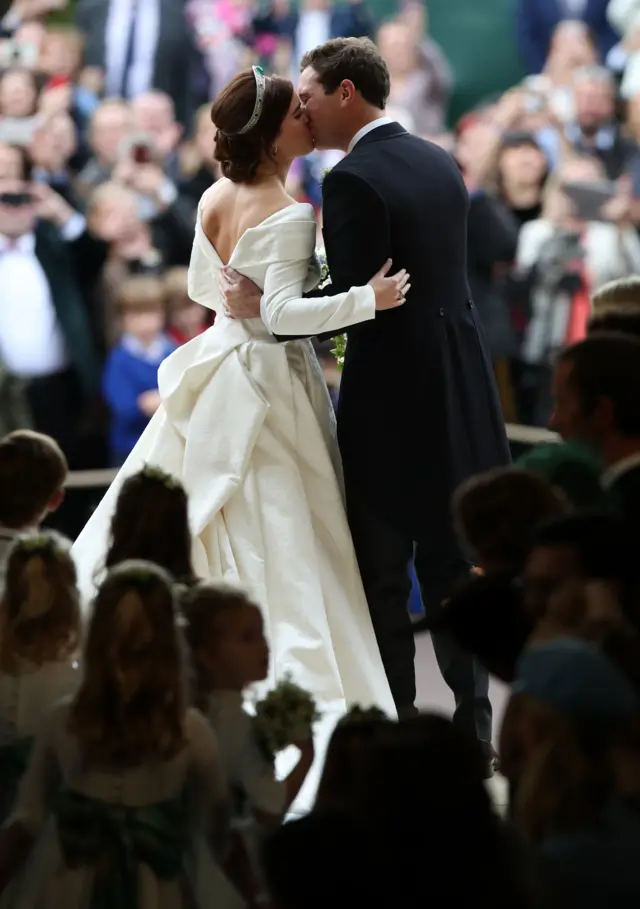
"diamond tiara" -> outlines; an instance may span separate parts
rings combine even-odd
[[[266,86],[266,78],[263,69],[258,66],[253,66],[252,69],[256,84],[256,98],[254,108],[250,118],[243,128],[238,131],[237,135],[241,135],[246,133],[254,127],[258,123],[263,109]]]

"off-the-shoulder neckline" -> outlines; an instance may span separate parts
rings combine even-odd
[[[284,215],[301,208],[310,209],[313,217],[313,207],[310,203],[302,202],[296,202],[277,210],[252,227],[246,229],[237,242],[227,263],[226,264],[207,236],[202,225],[201,212],[198,213],[198,219],[197,224],[203,240],[209,250],[213,253],[220,264],[224,267],[230,266],[244,240],[253,233],[265,228],[271,222],[276,220]]]

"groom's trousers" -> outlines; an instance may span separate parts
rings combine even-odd
[[[349,522],[364,587],[382,659],[397,709],[401,713],[409,712],[416,698],[415,651],[413,628],[408,608],[411,586],[409,567],[413,558],[426,614],[435,610],[450,593],[453,585],[469,572],[470,565],[462,554],[453,530],[447,518],[436,538],[414,540],[410,534],[382,517],[356,493],[347,489],[347,505]],[[475,660],[460,649],[447,631],[432,633],[432,641],[440,672],[455,697],[454,723],[480,742],[491,742],[492,711],[488,695],[489,682],[487,673]]]

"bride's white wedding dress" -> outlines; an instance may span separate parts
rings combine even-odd
[[[345,515],[333,410],[319,364],[309,341],[277,342],[260,319],[234,321],[224,316],[218,289],[218,272],[224,264],[202,230],[199,213],[189,273],[189,296],[219,313],[214,326],[173,353],[159,369],[159,387],[163,403],[73,547],[84,597],[92,595],[94,577],[106,552],[111,514],[123,479],[149,462],[180,478],[189,495],[195,571],[201,577],[238,583],[247,588],[263,609],[272,658],[268,688],[286,673],[315,695],[324,718],[317,728],[318,765],[334,723],[350,704],[377,705],[393,716],[394,706],[376,642]],[[310,335],[375,317],[374,293],[368,285],[334,297],[302,298],[303,291],[317,285],[321,273],[314,257],[316,225],[311,205],[296,204],[277,212],[241,236],[228,263],[262,288],[270,327],[278,334]],[[307,807],[317,784],[318,767],[301,793],[300,804]]]

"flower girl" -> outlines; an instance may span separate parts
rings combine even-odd
[[[249,686],[266,678],[269,666],[269,648],[265,638],[261,611],[241,590],[222,584],[199,584],[184,596],[182,604],[186,622],[185,632],[192,659],[195,703],[208,717],[218,737],[221,759],[234,801],[232,846],[225,863],[225,871],[251,907],[263,901],[259,855],[260,826],[278,824],[298,794],[313,763],[314,751],[311,733],[296,744],[300,752],[298,762],[285,780],[279,782],[275,776],[274,756],[261,746],[256,720],[243,710],[244,693]]]
[[[196,677],[195,703],[209,718],[218,737],[222,762],[237,803],[239,796],[253,816],[266,823],[280,822],[301,789],[313,761],[314,751],[312,737],[295,744],[300,750],[299,761],[284,781],[276,781],[273,760],[260,745],[252,717],[243,710],[243,694],[250,685],[266,679],[269,666],[269,648],[265,638],[261,611],[241,590],[222,584],[201,584],[194,587],[185,597],[183,606],[186,620],[186,635]]]
[[[111,523],[109,547],[105,559],[105,567],[109,569],[125,560],[142,559],[160,566],[170,574],[175,581],[184,584],[192,583],[195,578],[190,555],[192,544],[188,518],[188,502],[186,493],[181,483],[172,476],[159,468],[147,464],[142,470],[126,479],[119,493]]]
[[[159,568],[144,562],[126,562],[109,572],[96,595],[84,653],[84,678],[76,695],[56,707],[35,742],[31,762],[20,786],[13,814],[0,837],[0,888],[11,882],[3,896],[2,906],[77,909],[176,909],[235,908],[240,904],[213,859],[207,844],[225,833],[217,823],[226,802],[216,740],[204,716],[186,706],[184,675],[170,578]],[[17,870],[29,858],[21,873]]]
[[[19,538],[8,554],[5,585],[0,605],[0,809],[3,822],[12,805],[17,784],[27,765],[33,739],[53,703],[74,691],[79,682],[76,657],[80,634],[80,613],[75,569],[66,540],[49,532]]]

